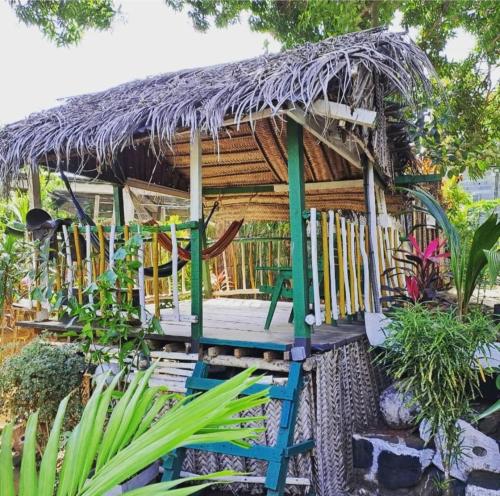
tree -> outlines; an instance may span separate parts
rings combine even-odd
[[[355,1],[334,0],[165,0],[167,5],[177,10],[186,9],[196,30],[205,31],[213,25],[222,28],[241,21],[242,14],[248,14],[248,22],[252,30],[270,34],[288,48],[307,41],[318,41],[326,37],[391,23],[400,14],[404,28],[416,28],[418,32],[417,42],[435,65],[441,80],[441,86],[433,101],[425,102],[425,109],[417,123],[415,138],[424,153],[451,175],[457,175],[467,168],[472,176],[480,176],[489,166],[494,165],[500,138],[499,90],[492,77],[500,47],[500,11],[496,0],[362,0]],[[459,28],[475,36],[476,44],[471,54],[460,62],[449,61],[444,52],[447,43],[455,37]]]
[[[18,18],[28,26],[36,26],[50,39],[62,46],[79,43],[84,32],[90,29],[105,30],[110,28],[112,21],[119,11],[113,0],[7,0],[14,10]]]

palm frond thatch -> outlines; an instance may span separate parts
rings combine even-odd
[[[239,62],[179,71],[127,83],[102,92],[68,98],[61,106],[31,115],[26,119],[5,127],[0,133],[0,180],[4,183],[15,176],[22,164],[46,162],[49,158],[56,163],[78,156],[82,161],[89,156],[93,156],[98,164],[110,164],[118,152],[132,144],[139,135],[171,144],[178,129],[200,130],[216,137],[225,119],[232,115],[238,124],[242,117],[266,109],[276,112],[286,106],[301,106],[306,112],[315,99],[330,97],[341,103],[375,108],[374,96],[376,84],[381,86],[385,95],[396,94],[404,101],[411,103],[419,90],[430,91],[430,78],[433,68],[425,54],[402,33],[394,33],[382,28],[378,28],[327,39],[318,43],[310,43],[276,54],[266,55]]]

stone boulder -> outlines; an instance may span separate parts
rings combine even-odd
[[[497,441],[492,438],[487,436],[476,429],[471,424],[459,419],[458,424],[461,430],[461,439],[462,453],[460,457],[452,467],[450,472],[451,476],[465,482],[471,472],[478,471],[489,472],[495,474],[500,474],[500,450]],[[426,421],[421,423],[419,430],[421,438],[427,443],[430,438],[430,430]],[[442,471],[443,467],[441,456],[438,448],[433,459],[433,464],[437,466]],[[441,446],[443,441],[439,434],[434,441],[437,447]]]
[[[414,487],[419,484],[426,468],[431,464],[434,454],[432,449],[424,448],[422,442],[417,437],[416,441],[399,437],[377,434],[369,434],[365,435],[353,434],[353,463],[355,468],[363,471],[365,480],[376,484],[383,488],[390,490],[395,490]]]
[[[415,405],[411,406],[408,406],[413,398],[411,394],[407,393],[403,393],[399,390],[397,382],[384,390],[380,396],[379,403],[381,414],[386,424],[393,429],[408,429],[414,427],[416,423],[415,419],[418,413],[418,409]]]
[[[500,496],[500,474],[482,471],[473,471],[468,476],[465,496]]]

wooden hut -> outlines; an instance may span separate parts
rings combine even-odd
[[[230,444],[193,447],[236,460],[258,460],[252,465],[237,462],[234,467],[252,472],[271,495],[283,494],[287,481],[294,492],[313,485],[318,494],[342,494],[350,474],[350,434],[355,425],[364,425],[375,418],[377,384],[368,358],[363,320],[344,319],[321,315],[319,296],[314,292],[311,303],[309,265],[313,264],[313,285],[317,288],[319,273],[314,278],[314,241],[316,222],[310,220],[320,211],[349,211],[366,218],[366,244],[353,245],[366,252],[369,269],[358,273],[358,289],[366,281],[373,311],[380,311],[380,264],[391,247],[376,237],[383,217],[400,211],[405,199],[392,188],[400,176],[418,172],[401,108],[413,104],[417,93],[428,91],[433,70],[425,54],[404,35],[376,28],[234,63],[179,71],[124,84],[105,91],[66,99],[59,107],[31,115],[27,119],[7,126],[0,133],[0,180],[5,190],[24,165],[30,168],[36,198],[36,168],[60,169],[115,184],[117,211],[123,210],[123,191],[131,181],[140,180],[154,187],[190,193],[190,221],[181,227],[190,229],[191,298],[182,304],[176,318],[163,321],[163,340],[190,341],[193,351],[219,350],[199,360],[187,385],[191,391],[211,388],[217,381],[207,378],[210,363],[227,364],[228,354],[234,367],[268,362],[270,369],[286,371],[286,383],[273,385],[270,396],[279,404],[272,446],[256,446],[248,450]],[[292,282],[290,303],[278,302],[274,323],[267,332],[263,327],[269,303],[253,300],[202,300],[202,266],[203,205],[208,206],[219,200],[218,219],[281,220],[290,221],[290,267],[286,276]],[[181,457],[165,460],[164,478],[179,472]],[[343,291],[340,280],[324,278],[332,297]],[[291,483],[286,474],[292,458],[296,472]],[[330,235],[341,230],[334,216]],[[361,255],[346,250],[344,246],[344,259]],[[327,315],[333,310],[324,295]],[[254,355],[267,352],[266,361]],[[299,484],[309,475],[309,486]],[[293,322],[287,318],[293,308]],[[282,354],[277,361],[272,353]]]

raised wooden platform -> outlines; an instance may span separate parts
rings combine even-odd
[[[279,302],[269,332],[263,329],[270,303],[262,300],[246,299],[218,298],[204,301],[203,310],[203,344],[255,348],[280,351],[287,351],[291,349],[294,340],[293,327],[288,321],[292,306],[292,302]],[[336,326],[324,324],[314,330],[312,337],[312,348],[316,351],[326,351],[360,338],[365,335],[364,322],[344,322]],[[177,338],[181,337],[185,338],[190,335],[190,324],[186,322],[161,322],[162,327],[166,336]],[[182,301],[181,306],[181,314],[190,315],[190,301]],[[170,314],[172,310],[162,310],[162,315]]]
[[[269,331],[263,330],[270,302],[266,301],[249,299],[218,298],[204,301],[203,310],[203,333],[202,344],[214,346],[228,346],[238,348],[250,348],[277,351],[289,351],[293,346],[294,339],[293,332],[293,325],[287,322],[293,305],[288,302],[279,302]],[[364,322],[358,322],[342,322],[335,326],[324,324],[320,327],[314,328],[312,336],[312,351],[326,351],[363,338],[365,334]],[[190,337],[190,322],[161,322],[164,334],[148,335],[148,338],[166,342],[173,341],[188,342]],[[23,321],[16,324],[22,327],[30,327],[54,332],[75,329],[79,326],[68,326],[60,322],[49,321],[45,322],[37,322]],[[190,315],[190,301],[181,301],[181,314]],[[171,314],[172,310],[161,310],[164,316]]]

